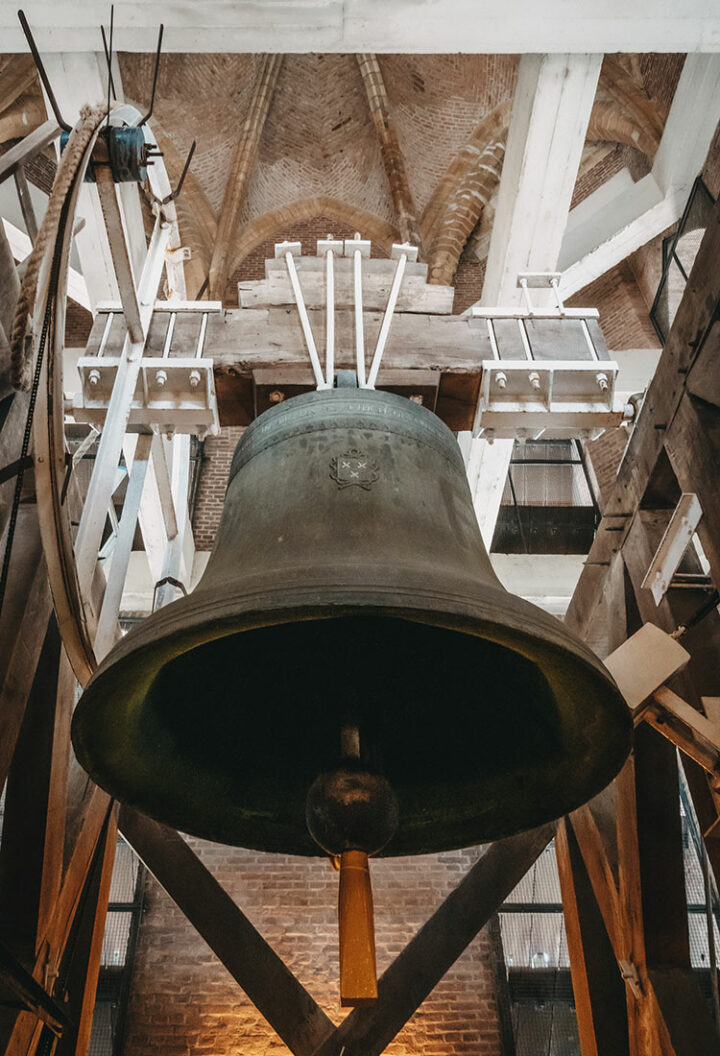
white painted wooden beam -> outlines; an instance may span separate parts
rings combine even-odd
[[[554,272],[557,264],[602,63],[601,54],[526,55],[521,59],[496,207],[481,306],[518,306],[523,298],[516,281],[519,272]],[[512,455],[513,440],[497,440],[492,444],[476,438],[468,466],[476,513],[486,547],[490,550]],[[550,303],[551,292],[533,291],[536,304]]]
[[[628,184],[628,175],[619,174],[571,211],[558,265],[562,271],[561,292],[566,299],[598,278],[678,220],[682,214],[693,182],[701,170],[720,117],[720,55],[688,55],[676,91],[652,172],[636,183]]]
[[[602,62],[601,54],[580,55],[526,55],[521,60],[494,220],[481,306],[520,304],[522,298],[516,280],[519,272],[551,272],[556,269]]]
[[[32,245],[30,237],[5,218],[1,219],[14,259],[18,262],[22,261],[31,253]],[[87,310],[93,310],[84,276],[75,269],[71,267],[68,274],[68,293],[71,298]]]
[[[708,51],[720,48],[720,12],[714,0],[681,0],[674,4],[658,4],[657,0],[573,0],[550,0],[532,5],[523,0],[437,0],[419,5],[418,0],[390,0],[370,4],[365,0],[281,0],[260,4],[255,0],[210,0],[194,4],[181,0],[118,0],[115,5],[115,37],[119,51],[152,51],[157,24],[164,22],[166,52],[367,52],[466,53],[667,52]],[[42,51],[95,50],[98,45],[98,26],[109,18],[106,0],[25,0],[23,5]],[[16,18],[15,4],[0,4],[0,36],[7,51],[27,50]]]

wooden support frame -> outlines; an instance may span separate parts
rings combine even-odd
[[[120,831],[156,878],[183,911],[271,1025],[296,1056],[336,1056],[343,1046],[361,1049],[368,1056],[381,1053],[400,1030],[546,847],[555,829],[552,824],[491,845],[476,864],[378,981],[379,1002],[373,1007],[356,1009],[336,1028],[177,833],[124,807],[120,816]]]
[[[716,1051],[720,1040],[708,1017],[690,966],[679,815],[675,743],[690,756],[686,770],[698,813],[712,811],[712,790],[697,769],[698,762],[714,773],[718,762],[715,724],[699,711],[701,695],[714,693],[720,616],[713,612],[682,638],[690,656],[686,668],[673,675],[672,687],[658,687],[649,700],[638,701],[636,738],[634,755],[610,789],[571,816],[572,831],[626,985],[629,1052],[634,1056],[679,1056]],[[720,530],[720,506],[716,497],[720,430],[720,409],[690,393],[687,381],[695,365],[703,364],[702,377],[709,377],[707,362],[720,363],[720,277],[714,264],[720,247],[720,206],[716,206],[643,410],[629,442],[612,494],[604,500],[603,519],[565,620],[584,638],[597,637],[595,623],[607,616],[608,606],[621,609],[627,631],[648,620],[667,633],[694,623],[691,617],[709,597],[704,589],[675,590],[669,575],[667,586],[655,599],[648,589],[648,572],[665,538],[680,491],[697,495],[704,519],[694,525],[715,556]],[[587,944],[576,951],[573,967],[586,1020],[600,995],[584,969]],[[572,906],[568,877],[570,849],[563,846],[567,913]],[[591,909],[576,913],[576,933],[590,926]],[[583,1056],[596,1056],[595,1034],[583,1043]],[[717,869],[720,859],[708,839],[708,854]],[[714,559],[710,567],[717,585],[720,567]],[[655,472],[662,462],[668,472]]]

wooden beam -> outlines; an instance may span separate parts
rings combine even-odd
[[[552,272],[556,269],[602,62],[600,54],[572,55],[526,55],[521,59],[500,184],[481,303],[485,306],[521,304],[521,293],[516,284],[518,272]]]
[[[558,50],[584,52],[595,48],[610,52],[692,52],[712,48],[720,35],[720,18],[715,7],[695,0],[671,10],[646,0],[630,5],[613,0],[601,9],[591,0],[577,0],[570,10],[564,0],[548,0],[542,12],[514,4],[500,10],[479,8],[475,0],[448,0],[419,8],[415,0],[389,0],[385,3],[359,6],[348,0],[309,0],[300,6],[228,5],[226,0],[208,0],[201,10],[177,1],[163,6],[156,1],[127,8],[119,5],[115,25],[119,45],[126,51],[147,52],[161,15],[166,21],[167,51],[173,53],[228,53],[265,51],[354,53],[361,51],[381,51],[389,53],[459,53],[504,54]],[[50,8],[27,5],[29,12],[46,12],[33,23],[41,52],[97,48],[95,27],[108,17],[105,0],[89,0],[80,8],[75,0],[61,0]],[[22,51],[25,44],[12,4],[0,7],[0,30],[7,52]]]
[[[125,838],[165,890],[186,916],[280,1037],[296,1056],[310,1056],[334,1028],[333,1024],[241,911],[225,892],[178,833],[124,807],[120,815],[120,829]]]
[[[7,990],[56,1034],[59,1035],[72,1028],[66,1012],[43,988],[4,945],[0,942],[0,987]]]
[[[261,59],[254,93],[248,109],[240,126],[240,133],[227,181],[223,203],[217,227],[217,234],[209,271],[209,299],[223,299],[228,277],[233,241],[237,232],[241,210],[245,200],[261,137],[283,61],[283,56],[279,54],[265,54]]]
[[[117,839],[117,808],[113,808],[108,814],[96,849],[83,892],[83,900],[75,921],[72,948],[65,987],[67,995],[69,1012],[73,1022],[73,1029],[63,1032],[56,1050],[56,1056],[87,1056],[101,960],[102,947]]]
[[[618,194],[609,195],[610,181],[578,205],[570,214],[559,260],[563,276],[560,288],[567,299],[677,221],[682,214],[694,179],[702,169],[720,114],[720,56],[712,54],[694,54],[686,58],[653,166],[652,172],[636,183],[614,179]]]
[[[657,369],[648,390],[640,417],[631,434],[617,477],[615,486],[603,509],[603,517],[566,616],[569,625],[581,631],[580,608],[586,616],[581,625],[586,627],[589,616],[599,604],[605,585],[610,558],[620,550],[631,519],[647,488],[663,447],[667,430],[677,414],[686,392],[687,373],[708,339],[715,348],[714,329],[720,308],[720,272],[715,265],[720,255],[720,201],[714,208]],[[684,481],[683,490],[696,490]],[[652,557],[652,552],[643,571],[643,577]]]
[[[53,117],[35,129],[13,146],[0,157],[0,183],[13,174],[16,170],[34,157],[47,146],[59,137],[61,129]]]
[[[23,962],[33,963],[52,908],[59,892],[63,863],[66,783],[70,742],[70,723],[75,687],[62,653],[57,624],[51,620],[40,657],[8,778],[2,842],[0,846],[0,929],[4,941]],[[62,664],[63,678],[59,681]]]
[[[374,1006],[355,1009],[317,1049],[316,1056],[336,1056],[344,1048],[350,1052],[362,1052],[364,1056],[379,1056],[389,1044],[543,851],[552,837],[555,826],[549,825],[491,844],[459,885],[446,899],[385,972],[378,982],[378,1001]]]
[[[629,1056],[628,1027],[625,990],[607,933],[574,832],[567,821],[563,820],[558,827],[555,844],[572,977],[579,1037],[582,1056]]]
[[[46,569],[39,541],[39,532],[34,510],[27,510],[28,515],[20,520],[22,531],[15,536],[17,548],[7,589],[2,620],[3,636],[0,648],[4,669],[4,677],[0,686],[0,786],[6,780],[41,651],[52,607]],[[22,558],[35,561],[34,574],[31,565],[29,573],[18,580],[17,575],[23,571],[25,564]]]

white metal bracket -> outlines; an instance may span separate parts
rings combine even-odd
[[[691,542],[696,529],[702,517],[702,509],[695,493],[683,493],[672,515],[642,583],[642,588],[650,590],[658,606],[671,584],[674,576]]]

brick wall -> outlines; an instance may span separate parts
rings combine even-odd
[[[133,979],[124,1056],[188,1056],[196,1053],[253,1055],[289,1052],[172,902],[152,879],[147,882],[146,911],[140,931]],[[336,912],[338,879],[327,861],[262,854],[191,840],[204,862],[335,1023],[348,1012],[339,1007]],[[472,943],[386,1051],[395,1056],[412,1053],[427,1056],[501,1056],[489,939],[484,931]],[[383,971],[479,856],[477,849],[435,856],[381,860],[372,863],[378,962],[378,971]]]
[[[648,315],[648,307],[629,264],[626,260],[571,297],[567,302],[569,306],[594,307],[599,310],[599,321],[609,350],[620,350],[638,348],[658,348],[658,339]]]
[[[620,463],[628,440],[628,431],[624,428],[609,429],[594,441],[587,442],[584,446],[584,450],[586,458],[590,464],[591,471],[595,478],[595,493],[601,512],[612,492]]]

